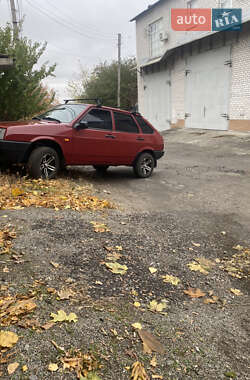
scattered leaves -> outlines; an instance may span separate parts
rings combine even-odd
[[[60,310],[56,313],[58,314],[52,313],[50,315],[52,318],[52,322],[66,322],[64,321],[72,322],[76,323],[78,319],[75,313],[71,313],[68,315],[62,310]]]
[[[121,274],[121,275],[125,274],[128,269],[129,268],[125,265],[122,265],[116,262],[111,262],[109,263],[105,263],[106,266],[112,273],[117,274]]]
[[[72,353],[67,353],[65,357],[61,358],[61,362],[63,363],[63,370],[68,369],[72,371],[75,371],[78,379],[88,379],[98,380],[98,377],[94,377],[95,373],[95,371],[99,368],[99,364],[95,357],[92,354],[88,353],[83,354],[83,353],[78,350],[73,355],[72,357]]]
[[[78,185],[70,179],[57,179],[48,181],[40,179],[35,180],[9,175],[1,175],[0,182],[0,209],[21,209],[27,207],[39,207],[52,208],[57,210],[64,209],[70,209],[80,211],[88,209],[91,210],[101,210],[107,208],[115,208],[109,201],[100,199],[92,195],[92,187],[80,184]]]
[[[189,288],[188,290],[184,290],[184,293],[191,297],[192,298],[200,298],[205,296],[207,295],[198,288]]]
[[[231,259],[227,259],[223,260],[222,264],[219,268],[227,272],[230,276],[241,279],[242,278],[247,278],[250,274],[250,249],[238,245],[238,246],[234,247],[234,249],[238,251],[238,253],[233,255]]]
[[[145,370],[143,364],[138,361],[132,365],[132,367],[131,380],[150,380],[150,379]]]
[[[211,261],[203,257],[201,257],[194,259],[197,261],[194,261],[186,265],[188,266],[190,270],[194,271],[198,271],[202,273],[203,274],[207,275],[211,269],[211,268],[216,264]]]
[[[11,252],[12,244],[13,246],[13,241],[16,237],[16,234],[14,229],[9,227],[10,226],[7,226],[1,230],[0,231],[0,255],[2,254],[6,254]]]
[[[163,282],[167,283],[171,283],[171,284],[176,286],[180,283],[180,279],[177,277],[170,275],[164,275],[166,276],[161,276],[163,280]]]
[[[91,223],[93,226],[95,232],[98,233],[110,232],[110,230],[105,224],[93,221]]]
[[[34,298],[28,298],[24,296],[18,296],[12,297],[8,296],[4,298],[0,298],[0,320],[2,325],[6,326],[17,323],[19,320],[19,318],[33,311],[36,307],[36,305],[34,301]],[[20,299],[17,298],[20,297]]]

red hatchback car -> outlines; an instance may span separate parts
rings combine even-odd
[[[0,122],[0,163],[15,164],[25,164],[30,175],[35,178],[44,178],[49,179],[54,178],[62,167],[69,165],[93,165],[97,171],[105,172],[109,166],[115,166],[124,165],[133,167],[137,177],[146,178],[150,176],[157,164],[157,160],[164,156],[164,144],[162,136],[140,114],[102,106],[98,101],[96,105],[78,103],[74,100],[66,100],[65,104],[59,105],[28,122]]]

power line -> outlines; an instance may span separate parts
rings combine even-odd
[[[65,23],[65,22],[54,17],[49,13],[43,9],[40,8],[33,4],[30,0],[26,0],[27,3],[34,9],[38,12],[44,15],[48,18],[60,25],[64,26],[65,28],[69,29],[74,32],[81,35],[86,38],[91,39],[99,39],[103,37],[96,37],[92,35],[90,35],[84,32],[84,33],[76,29],[69,24]],[[115,40],[115,38],[112,39]]]
[[[66,14],[57,8],[55,8],[55,4],[52,4],[49,0],[45,1],[56,11],[56,16],[60,15],[62,19],[63,18],[67,20],[65,21],[72,25],[73,22],[73,26],[77,24],[81,28],[82,26],[74,19],[67,14]],[[90,31],[90,32],[105,38],[110,39],[114,39],[114,35],[110,33],[100,33],[100,31],[94,27],[92,26],[94,25],[87,24],[84,20],[84,26],[87,27]],[[73,21],[68,21],[71,20]]]

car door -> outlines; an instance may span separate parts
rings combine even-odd
[[[114,138],[112,128],[112,118],[110,110],[104,110],[100,108],[93,108],[80,120],[86,122],[86,129],[76,128],[73,129],[73,156],[74,164],[108,164],[112,163],[113,157],[113,150]]]
[[[144,144],[144,139],[136,123],[133,118],[129,113],[114,111],[113,113],[114,117],[115,129],[113,133],[115,138],[115,143],[116,159],[117,163],[124,164],[131,164],[134,159],[143,146]]]

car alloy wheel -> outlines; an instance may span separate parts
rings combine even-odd
[[[47,179],[51,178],[53,176],[57,169],[56,162],[56,157],[51,153],[47,153],[42,157],[40,165],[41,177]]]

